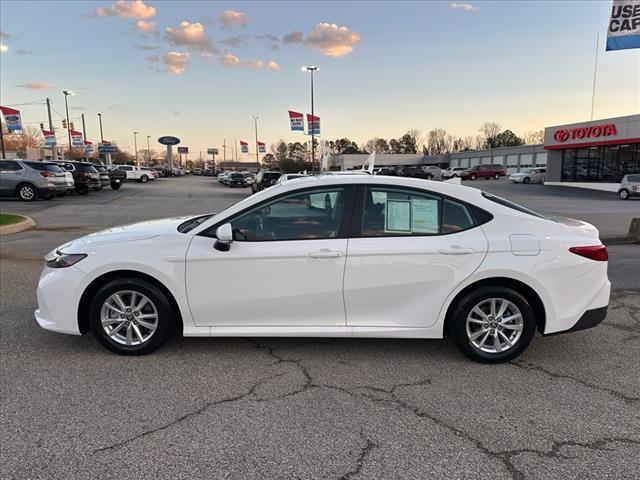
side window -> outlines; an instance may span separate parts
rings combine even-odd
[[[467,206],[448,199],[444,199],[444,204],[442,228],[442,233],[452,233],[469,229],[475,226],[475,221]]]
[[[365,199],[363,213],[361,235],[366,237],[389,236],[436,235],[440,233],[440,225],[441,197],[402,189],[370,187],[365,192]]]
[[[333,238],[338,236],[343,213],[347,188],[333,188],[331,189],[297,192],[252,209],[231,220],[234,237],[235,241],[262,241],[322,239]]]
[[[0,161],[0,171],[16,171],[21,170],[21,169],[20,165],[16,162],[8,161]]]

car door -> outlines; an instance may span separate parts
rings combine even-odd
[[[352,203],[353,187],[343,186],[297,190],[248,208],[240,213],[223,220],[207,231],[194,237],[186,255],[186,289],[191,312],[197,326],[346,326],[342,289],[347,246],[347,231]],[[231,223],[234,239],[227,252],[215,249],[215,229],[222,223]]]
[[[488,242],[473,214],[473,208],[459,201],[420,190],[399,187],[363,186],[358,195],[360,208],[355,208],[352,235],[349,241],[344,282],[344,296],[348,327],[429,327],[435,322],[447,296],[479,267],[487,252]]]
[[[24,169],[17,162],[8,160],[0,160],[0,194],[4,196],[10,196],[14,194],[18,185],[23,179]]]

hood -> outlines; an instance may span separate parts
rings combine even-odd
[[[520,173],[514,173],[509,176],[511,177],[521,177],[527,175],[527,174],[523,172],[518,172]]]
[[[58,250],[68,253],[82,253],[86,250],[98,245],[126,242],[147,239],[163,235],[178,234],[177,227],[182,223],[195,216],[187,216],[183,217],[178,217],[146,221],[127,225],[114,227],[93,233],[79,238],[58,247]]]

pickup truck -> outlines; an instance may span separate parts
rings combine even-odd
[[[112,171],[120,171],[125,172],[126,176],[126,180],[133,180],[138,181],[146,184],[149,180],[153,180],[155,178],[151,178],[151,174],[148,170],[144,170],[140,167],[131,165],[119,165]]]
[[[120,170],[117,168],[113,168],[107,171],[109,176],[110,184],[111,188],[115,190],[119,189],[127,180],[127,175],[125,171]]]

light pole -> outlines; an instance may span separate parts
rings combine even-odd
[[[102,120],[102,115],[101,113],[97,113],[98,118],[99,116],[100,133],[101,143],[105,142],[104,141],[103,131]]]
[[[315,170],[315,124],[314,99],[314,84],[313,80],[315,71],[319,70],[319,68],[315,66],[304,66],[301,71],[306,71],[310,72],[311,82],[311,115],[312,119],[311,138],[312,162],[312,172],[316,171]]]
[[[260,117],[258,116],[253,116],[250,118],[254,119],[255,133],[255,139],[256,157],[256,161],[258,172],[260,169],[259,158],[258,135],[257,122]]]
[[[147,135],[147,166],[150,166],[150,159],[151,161],[150,152],[150,137],[151,136]]]
[[[71,159],[72,144],[71,135],[71,127],[69,118],[68,101],[68,96],[70,95],[74,95],[73,91],[67,90],[63,90],[63,93],[65,97],[66,120],[68,133],[69,151],[69,159]]]
[[[135,159],[136,166],[137,165],[139,164],[138,160],[137,141],[137,135],[140,133],[136,131],[133,132],[134,140]]]

